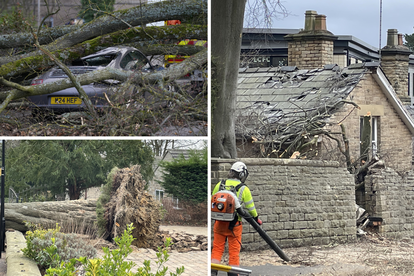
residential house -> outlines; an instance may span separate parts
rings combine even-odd
[[[299,33],[302,29],[259,29],[261,28],[250,29],[244,28],[243,32],[241,50],[241,67],[255,68],[258,67],[279,67],[288,65],[288,39],[294,35]],[[341,67],[346,67],[354,63],[371,62],[380,62],[380,55],[383,63],[386,53],[381,52],[387,48],[379,49],[369,44],[360,39],[350,35],[339,35],[335,34],[336,39],[333,40],[333,59],[332,63],[334,63]],[[414,55],[409,52],[408,83],[408,95],[411,99],[414,94]],[[402,35],[396,35],[394,43],[402,43]],[[306,16],[316,18],[317,14],[313,11],[308,11]]]
[[[377,156],[386,162],[387,166],[399,171],[409,171],[412,167],[412,137],[414,133],[414,120],[404,105],[410,105],[407,93],[409,57],[411,52],[399,42],[397,30],[390,29],[388,33],[388,43],[382,50],[382,64],[372,61],[352,64],[347,67],[342,67],[334,62],[334,43],[338,38],[326,29],[326,16],[320,15],[313,11],[306,11],[305,30],[287,35],[284,39],[288,44],[288,66],[274,67],[240,68],[236,118],[236,130],[238,137],[239,157],[267,156],[274,157],[288,157],[294,152],[307,151],[300,157],[307,158],[329,160],[338,160],[342,162],[358,162],[361,155],[361,138],[365,116],[370,116],[370,157]],[[344,138],[349,148],[348,160],[338,149],[338,141],[341,145],[341,151],[345,150]]]
[[[178,199],[164,192],[164,189],[160,183],[163,179],[164,174],[162,168],[159,166],[161,161],[165,161],[169,162],[182,156],[187,159],[189,158],[190,150],[184,149],[169,149],[162,157],[160,156],[155,157],[155,160],[153,168],[154,170],[154,176],[153,180],[149,181],[148,186],[148,192],[155,198],[160,201],[166,198],[170,198],[174,203],[177,209],[179,203]]]

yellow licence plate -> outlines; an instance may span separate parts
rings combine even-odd
[[[82,100],[78,97],[51,97],[51,104],[66,104],[80,105],[82,102]]]

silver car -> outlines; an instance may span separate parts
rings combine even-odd
[[[124,46],[116,46],[107,48],[91,55],[86,56],[72,62],[72,66],[68,67],[74,75],[82,74],[109,67],[126,70],[140,70],[144,72],[152,72],[154,68],[145,55],[135,48]],[[80,98],[78,92],[74,86],[66,89],[49,94],[27,97],[32,105],[34,113],[40,110],[51,110],[55,113],[84,110],[85,108],[84,104]],[[108,106],[108,102],[105,97],[104,93],[109,94],[114,90],[109,89],[111,85],[116,84],[120,82],[110,80],[103,82],[90,84],[82,86],[86,93],[89,97],[95,107],[100,108]],[[68,77],[59,67],[55,67],[32,80],[31,85],[36,85],[53,82],[60,80]]]

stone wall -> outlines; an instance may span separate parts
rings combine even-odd
[[[7,275],[12,276],[40,276],[41,274],[37,265],[35,261],[25,256],[21,250],[26,247],[26,240],[22,233],[18,231],[14,231],[8,230],[5,234],[6,238],[6,242],[7,246],[6,251]]]
[[[414,204],[414,171],[403,174],[399,174],[394,170],[390,168],[373,168],[365,178],[366,205],[365,208],[372,216],[380,217],[384,220],[379,228],[380,233],[391,238],[414,238]]]
[[[391,52],[389,55],[384,49],[382,55],[381,65],[384,72],[390,82],[396,93],[400,97],[407,97],[408,95],[407,86],[408,88],[408,77],[409,57],[409,53],[405,54],[400,54]]]
[[[345,168],[339,167],[339,162],[332,162],[286,159],[263,159],[245,158],[239,160],[246,164],[250,173],[246,183],[251,189],[257,210],[263,222],[263,228],[276,243],[282,247],[291,247],[327,244],[337,242],[341,243],[354,241],[356,237],[355,203],[354,180]],[[243,249],[248,250],[268,249],[269,247],[249,224],[245,221],[243,232]],[[219,180],[226,177],[234,160],[230,159],[211,159],[211,173],[212,189]]]
[[[349,147],[352,160],[357,160],[360,154],[360,118],[368,113],[378,118],[378,152],[380,157],[385,161],[385,165],[399,171],[408,171],[412,169],[412,158],[411,154],[412,148],[412,136],[409,130],[389,101],[373,77],[368,71],[358,85],[345,100],[351,101],[359,105],[359,109],[349,104],[345,105],[329,119],[329,122],[326,127],[334,132],[340,133],[341,129],[338,123],[341,122],[345,127],[346,135],[349,141]],[[336,143],[331,141],[333,147],[336,147]],[[330,139],[324,139],[325,142]],[[398,143],[395,142],[398,138]],[[342,140],[340,136],[337,137]]]

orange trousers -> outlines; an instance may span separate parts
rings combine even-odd
[[[228,227],[230,222],[219,221],[215,221],[214,228],[214,236],[213,247],[211,257],[211,263],[221,263],[221,259],[225,249],[226,239],[229,247],[229,266],[240,266],[240,261],[239,254],[241,249],[242,227],[241,221],[237,222],[232,232]]]

